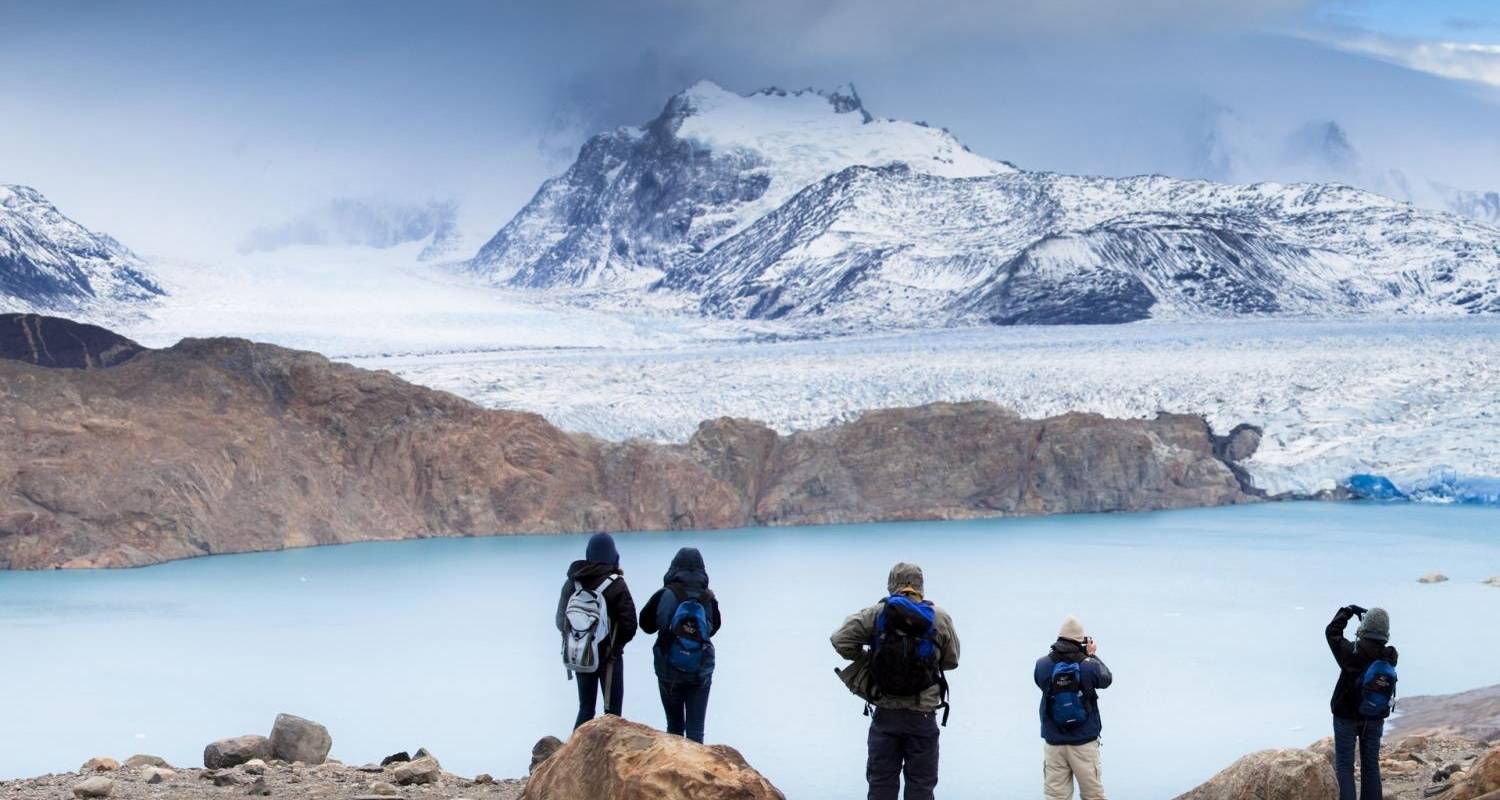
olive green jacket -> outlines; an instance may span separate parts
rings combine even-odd
[[[874,636],[876,619],[884,605],[882,601],[847,618],[831,637],[832,645],[839,655],[852,663],[835,671],[851,692],[880,708],[916,710],[930,712],[939,709],[943,703],[942,692],[939,686],[930,687],[920,695],[903,697],[890,696],[872,697],[868,647]],[[946,611],[935,607],[935,623],[934,642],[939,650],[939,666],[944,672],[956,669],[959,662],[960,644],[951,618]]]

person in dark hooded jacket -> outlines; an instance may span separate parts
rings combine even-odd
[[[648,600],[640,614],[640,631],[658,636],[653,649],[654,662],[669,735],[683,735],[698,743],[703,743],[707,707],[715,662],[714,653],[710,640],[721,629],[722,619],[717,598],[709,588],[709,580],[701,553],[696,548],[684,547],[678,551],[663,579],[663,587]],[[675,648],[679,656],[674,664],[673,654],[678,634],[672,623],[679,606],[691,598],[701,605],[710,627],[705,631],[695,631],[696,624],[684,614],[684,622],[690,627],[682,635],[694,637],[689,646],[697,649]]]
[[[609,634],[600,646],[601,667],[593,673],[574,673],[579,697],[579,709],[575,722],[575,729],[595,717],[601,686],[604,694],[604,713],[620,716],[622,712],[624,685],[623,664],[623,649],[635,636],[637,629],[635,604],[619,566],[619,554],[612,537],[606,533],[597,533],[589,539],[584,559],[571,563],[562,589],[556,615],[556,626],[561,633],[567,630],[566,610],[570,599],[578,586],[592,591],[608,578],[614,577],[603,593],[610,624]]]
[[[1383,660],[1395,667],[1398,657],[1396,649],[1388,646],[1390,623],[1388,612],[1380,608],[1366,609],[1351,605],[1339,609],[1325,630],[1325,637],[1340,670],[1331,700],[1335,737],[1335,768],[1340,790],[1340,800],[1356,800],[1355,755],[1358,748],[1361,768],[1358,796],[1364,800],[1380,800],[1384,794],[1380,768],[1380,753],[1385,719],[1370,719],[1362,716],[1359,709],[1363,693],[1361,682],[1366,671],[1376,660]],[[1362,617],[1354,642],[1345,639],[1344,631],[1354,616]]]

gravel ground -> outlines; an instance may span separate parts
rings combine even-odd
[[[113,781],[109,797],[131,800],[168,800],[192,798],[244,798],[261,777],[270,797],[291,800],[341,800],[378,795],[383,787],[391,799],[406,798],[413,800],[517,800],[525,786],[525,780],[499,780],[487,784],[444,773],[435,785],[395,786],[394,765],[384,768],[374,765],[358,767],[332,763],[316,766],[272,762],[265,767],[263,776],[248,773],[245,766],[225,770],[175,769],[175,774],[156,784],[147,783],[150,767],[120,769],[83,774],[65,773],[11,781],[0,781],[0,798],[7,800],[73,800],[75,787],[95,775]],[[227,785],[216,786],[212,778],[217,773]]]

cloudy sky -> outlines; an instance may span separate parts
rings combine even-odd
[[[563,170],[585,135],[614,125],[644,123],[677,90],[705,77],[732,89],[856,84],[873,114],[946,125],[975,150],[1031,168],[1106,174],[1156,173],[1232,180],[1338,178],[1369,184],[1403,180],[1500,191],[1500,4],[1485,0],[1012,0],[936,2],[825,0],[586,2],[382,2],[378,0],[199,2],[0,0],[0,182],[33,184],[74,217],[151,255],[205,255],[229,251],[251,231],[343,196],[406,202],[457,199],[465,226],[485,234],[499,228],[548,175]],[[1321,149],[1331,122],[1347,145],[1331,164]]]

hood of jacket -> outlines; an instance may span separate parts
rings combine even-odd
[[[1051,647],[1050,653],[1054,660],[1060,661],[1081,662],[1087,658],[1087,654],[1083,645],[1070,639],[1060,637]]]
[[[578,582],[588,589],[594,589],[606,576],[624,574],[617,565],[581,560],[571,563],[567,573],[569,579]]]
[[[706,589],[710,583],[703,558],[698,548],[684,547],[677,552],[663,578],[664,585],[679,584],[699,589]]]
[[[920,595],[925,594],[922,570],[919,566],[905,562],[901,562],[893,565],[888,578],[887,593],[892,595],[904,589],[910,588]]]

